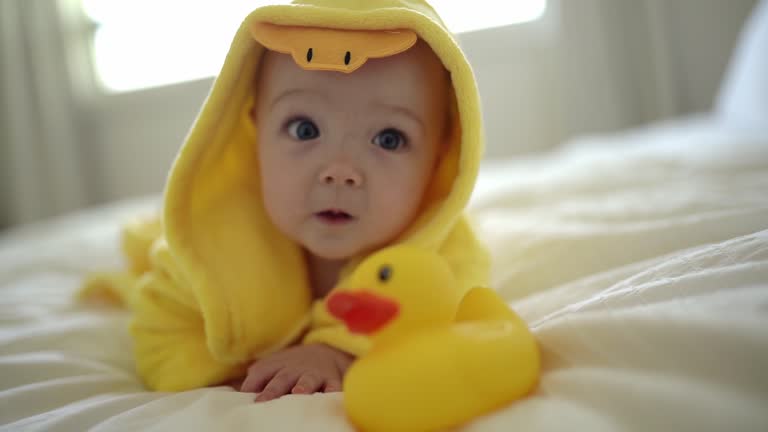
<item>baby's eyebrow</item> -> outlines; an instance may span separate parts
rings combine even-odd
[[[327,100],[328,96],[324,93],[318,90],[311,89],[305,88],[293,88],[285,91],[280,94],[271,101],[271,106],[274,106],[282,100],[289,97],[301,95],[309,95],[313,96],[320,97]]]
[[[420,116],[410,109],[406,107],[402,106],[383,103],[375,103],[374,106],[376,107],[385,109],[394,112],[398,113],[410,118],[415,122],[416,122],[423,130],[425,126],[423,121]]]

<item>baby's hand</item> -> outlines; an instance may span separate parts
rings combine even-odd
[[[262,393],[254,400],[258,402],[271,400],[289,393],[298,394],[310,394],[317,391],[332,392],[341,391],[343,376],[355,357],[324,344],[309,344],[295,346],[273,354],[252,364],[249,368],[240,390],[244,392],[258,392]]]

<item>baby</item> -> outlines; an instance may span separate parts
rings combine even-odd
[[[425,2],[410,0],[305,0],[290,6],[270,6],[254,11],[243,24],[209,96],[171,170],[166,187],[162,222],[146,221],[127,226],[122,240],[132,268],[128,273],[91,278],[84,293],[112,292],[135,311],[131,326],[138,372],[149,388],[169,391],[235,382],[241,391],[259,393],[256,401],[265,401],[285,395],[340,391],[345,370],[370,347],[367,338],[350,333],[327,313],[322,300],[371,252],[399,243],[411,243],[440,255],[449,263],[465,290],[487,282],[489,259],[462,215],[476,177],[482,146],[479,104],[474,79],[465,58],[433,10]]]
[[[348,75],[331,71],[308,71],[298,67],[290,55],[268,52],[262,62],[258,102],[252,116],[257,129],[262,198],[269,219],[280,231],[305,249],[311,289],[314,299],[322,299],[338,282],[340,270],[350,258],[366,254],[392,243],[414,221],[436,164],[446,134],[448,78],[445,69],[426,44],[420,42],[407,51],[390,57],[370,60],[358,70]],[[241,390],[261,392],[257,400],[267,400],[288,392],[305,393],[340,390],[342,377],[352,358],[348,353],[324,344],[306,344],[287,349],[255,362],[250,368]]]

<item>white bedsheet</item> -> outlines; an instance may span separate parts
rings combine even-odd
[[[544,374],[534,395],[465,426],[464,431],[768,431],[768,242],[768,137],[750,136],[718,128],[702,120],[576,142],[557,153],[530,160],[486,164],[471,209],[480,233],[495,254],[494,285],[532,325],[544,355]],[[267,404],[252,404],[252,397],[223,387],[172,394],[144,392],[134,373],[125,312],[88,309],[72,303],[71,296],[86,270],[120,265],[115,236],[120,218],[156,206],[156,199],[119,204],[15,231],[0,238],[0,426],[8,430],[122,431],[127,430],[215,430],[348,431],[339,394],[285,397]]]

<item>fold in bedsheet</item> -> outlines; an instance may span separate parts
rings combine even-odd
[[[559,152],[536,159],[486,165],[472,207],[473,220],[494,254],[495,286],[533,327],[544,356],[544,372],[538,390],[529,398],[465,426],[465,431],[554,430],[626,431],[751,431],[768,430],[768,375],[763,370],[768,361],[768,191],[768,139],[731,133],[695,122],[576,142]],[[125,312],[73,305],[71,297],[85,271],[120,264],[116,241],[120,219],[155,206],[154,199],[85,213],[0,237],[0,426],[9,430],[260,430],[352,431],[344,417],[339,394],[287,397],[262,405],[252,404],[252,396],[221,387],[174,394],[144,392],[134,372]]]

